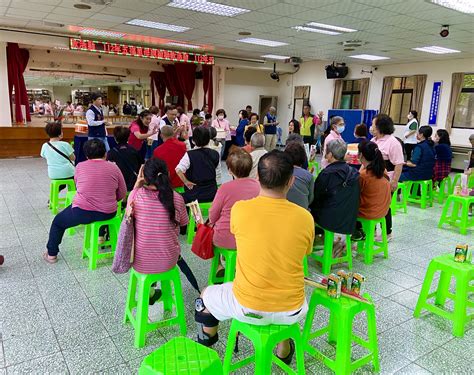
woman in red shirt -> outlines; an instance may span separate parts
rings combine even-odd
[[[137,119],[130,124],[130,131],[131,133],[128,140],[128,144],[135,148],[140,153],[143,158],[145,157],[146,149],[145,140],[146,142],[147,138],[157,133],[158,129],[149,130],[149,126],[151,122],[152,118],[152,114],[149,110],[144,110],[138,115]]]

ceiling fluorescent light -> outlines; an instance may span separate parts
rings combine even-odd
[[[353,58],[366,60],[370,60],[373,61],[391,59],[388,57],[381,56],[366,54],[362,54],[358,55],[353,55],[348,57]]]
[[[266,54],[268,55],[262,55],[261,57],[268,59],[279,60],[285,60],[290,58],[290,56],[286,56],[270,54]]]
[[[138,19],[133,19],[131,20],[126,22],[126,24],[156,29],[170,31],[179,32],[183,32],[191,29],[188,27],[174,25],[157,22]]]
[[[462,51],[447,48],[436,46],[427,46],[425,47],[413,48],[413,50],[435,54],[446,54],[455,53],[459,53]]]
[[[236,41],[239,42],[251,44],[262,45],[272,47],[277,47],[287,45],[289,44],[287,43],[262,39],[256,38],[243,38]]]
[[[203,0],[174,0],[167,4],[168,6],[183,9],[212,14],[230,17],[245,13],[250,12],[250,10],[242,8],[235,7]]]
[[[358,30],[343,27],[330,25],[326,24],[319,23],[313,22],[311,22],[306,25],[309,26],[323,29],[336,31],[341,32],[355,32]]]
[[[431,0],[431,3],[460,12],[468,14],[473,14],[474,12],[474,2],[471,0]]]
[[[80,35],[99,36],[105,37],[122,38],[125,34],[123,33],[110,31],[94,29],[90,28],[86,28],[79,31]]]
[[[333,31],[326,30],[303,26],[295,26],[292,28],[298,31],[305,31],[319,33],[330,35],[339,35],[342,33]]]
[[[183,48],[194,49],[201,49],[202,47],[198,45],[184,43],[178,42],[169,42],[165,45],[179,47]]]

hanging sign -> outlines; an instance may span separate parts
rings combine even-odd
[[[176,62],[182,62],[209,65],[214,65],[214,57],[209,55],[194,53],[167,50],[155,48],[101,41],[96,41],[78,38],[70,38],[70,50],[84,51],[103,54],[138,57],[143,58],[162,60]]]
[[[437,124],[437,118],[438,114],[440,97],[442,84],[442,81],[436,81],[433,83],[433,87],[431,100],[428,124],[434,126]]]

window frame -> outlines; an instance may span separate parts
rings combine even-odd
[[[461,129],[474,129],[474,125],[468,126],[467,124],[463,126],[458,126],[460,125],[455,126],[456,111],[457,107],[457,102],[456,105],[455,110],[454,112],[452,124],[452,128]],[[460,94],[465,93],[474,93],[474,87],[463,87]],[[474,73],[464,73],[466,77],[467,76],[474,76]]]
[[[413,94],[413,88],[406,88],[406,84],[407,80],[411,76],[405,76],[401,77],[394,77],[394,79],[396,78],[400,78],[401,80],[400,89],[392,89],[392,91],[390,95],[390,103],[388,112],[389,114],[391,113],[392,105],[393,94],[402,94],[402,99],[400,103],[399,119],[393,119],[394,124],[397,125],[404,125],[406,124],[401,122],[403,117],[402,111],[404,102],[405,94],[410,94],[410,103],[409,108],[412,108]]]
[[[353,108],[354,97],[359,94],[359,104],[360,102],[360,96],[361,92],[360,87],[360,82],[359,84],[359,88],[360,89],[356,90],[353,89],[355,80],[356,81],[361,81],[361,79],[353,79],[349,80],[343,80],[343,89],[341,93],[341,98],[339,104],[339,108],[342,108],[342,101],[343,96],[345,96],[349,95],[350,97],[350,108],[346,108],[349,109],[361,109],[359,108]],[[344,90],[344,83],[346,82],[352,82],[352,86],[351,84],[352,89],[350,90]]]

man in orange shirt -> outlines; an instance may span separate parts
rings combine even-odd
[[[182,158],[186,152],[186,147],[185,143],[176,139],[172,126],[165,125],[161,127],[161,136],[163,143],[154,150],[153,154],[153,158],[158,158],[164,160],[166,163],[169,171],[171,183],[173,188],[182,187],[183,183],[176,173],[175,169],[179,162]]]
[[[233,319],[255,325],[268,325],[272,324],[291,325],[304,318],[308,308],[305,296],[303,266],[304,257],[311,252],[314,238],[314,222],[309,212],[286,199],[287,193],[294,181],[292,160],[288,155],[280,151],[274,150],[260,157],[258,168],[260,196],[249,200],[236,202],[231,211],[230,228],[235,237],[238,252],[235,281],[219,285],[208,286],[196,301],[195,319],[198,325],[198,342],[207,346],[213,345],[218,339],[217,330],[219,321]],[[288,365],[294,353],[294,343],[289,339],[278,344],[277,356]]]

